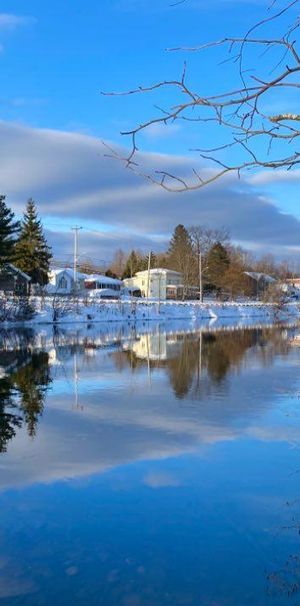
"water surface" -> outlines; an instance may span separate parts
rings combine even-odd
[[[300,475],[300,351],[297,328],[198,329],[182,325],[94,327],[54,332],[2,331],[0,337],[0,606],[99,606],[227,606],[300,604],[300,525],[299,479]]]

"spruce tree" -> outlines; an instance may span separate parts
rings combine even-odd
[[[9,262],[13,262],[15,257],[15,245],[16,235],[18,232],[20,225],[18,221],[15,221],[15,216],[13,212],[7,206],[5,200],[6,197],[4,195],[0,195],[0,267]]]
[[[50,263],[52,256],[51,249],[48,247],[41,222],[38,217],[35,202],[29,198],[21,225],[21,232],[15,248],[16,256],[16,266],[30,276],[33,284],[37,283],[43,285],[48,284],[48,275]]]
[[[141,261],[140,266],[140,270],[147,270],[149,265],[149,254],[148,254],[144,256],[144,257]],[[157,265],[157,261],[155,253],[152,250],[150,253],[150,269],[152,269],[156,267]]]
[[[183,277],[183,282],[185,286],[191,285],[192,281],[196,259],[193,249],[191,238],[189,233],[183,224],[179,224],[175,229],[170,242],[168,253],[168,264],[170,268],[181,273]]]
[[[230,263],[230,259],[227,251],[225,247],[218,241],[216,244],[212,246],[208,254],[207,259],[207,275],[209,284],[212,289],[220,290],[223,284],[224,273],[228,270]]]
[[[127,259],[123,273],[122,278],[122,279],[127,278],[129,278],[133,276],[139,271],[143,269],[143,261],[139,253],[134,250],[132,250]]]

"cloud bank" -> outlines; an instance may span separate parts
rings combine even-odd
[[[95,255],[99,258],[110,258],[114,249],[121,246],[128,249],[134,246],[144,249],[163,248],[176,223],[201,224],[213,227],[229,226],[233,239],[243,245],[262,252],[270,251],[287,257],[290,252],[299,250],[300,236],[300,221],[292,215],[282,213],[273,201],[265,196],[262,188],[264,180],[240,181],[233,177],[218,181],[213,185],[198,191],[181,194],[171,194],[134,175],[119,162],[105,157],[106,149],[99,139],[85,135],[51,130],[36,129],[0,121],[0,153],[1,171],[0,176],[1,192],[6,193],[8,202],[18,213],[22,212],[26,198],[33,197],[38,203],[40,212],[48,221],[49,234],[55,253],[71,253],[72,247],[71,235],[67,226],[64,235],[62,229],[55,229],[61,223],[68,226],[79,221],[86,227],[80,237],[86,255]],[[151,171],[158,166],[175,174],[187,174],[194,165],[188,158],[148,153],[141,156],[146,171]]]

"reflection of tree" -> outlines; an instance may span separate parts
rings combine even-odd
[[[39,417],[43,411],[45,395],[49,384],[51,380],[48,359],[48,354],[44,352],[41,352],[32,354],[31,363],[20,369],[14,374],[14,383],[20,395],[20,410],[22,411],[29,435],[33,437],[36,433],[36,427]]]
[[[36,432],[36,427],[39,417],[43,411],[44,401],[47,387],[51,381],[48,360],[48,354],[44,352],[30,354],[28,350],[14,354],[16,358],[13,372],[0,379],[0,452],[5,452],[9,441],[16,435],[16,429],[21,427],[23,421],[25,421],[29,435],[34,436]]]
[[[176,396],[183,399],[194,387],[199,398],[201,394],[200,381],[200,375],[204,373],[212,384],[218,384],[222,382],[230,371],[234,370],[238,371],[245,359],[246,354],[251,348],[255,348],[255,354],[264,366],[272,363],[275,353],[285,354],[288,346],[282,336],[281,330],[255,329],[251,330],[238,330],[188,334],[172,336],[172,342],[168,342],[168,338],[165,334],[168,355],[160,359],[151,359],[147,360],[145,356],[139,356],[131,350],[114,352],[113,356],[116,366],[120,370],[129,365],[132,372],[137,372],[147,365],[152,369],[156,367],[165,368]]]
[[[5,377],[0,380],[0,452],[6,452],[8,442],[15,436],[17,427],[18,429],[21,425],[22,419],[20,415],[16,414],[16,405],[14,402],[14,398],[13,387],[9,378]]]
[[[191,388],[196,369],[199,363],[199,351],[198,342],[193,339],[193,340],[186,335],[182,341],[179,355],[175,358],[167,361],[167,367],[170,381],[176,396],[181,399],[183,397],[188,393]]]

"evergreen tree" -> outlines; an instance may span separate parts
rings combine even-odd
[[[170,242],[168,253],[169,262],[168,264],[170,268],[182,273],[183,277],[183,282],[185,286],[191,285],[196,259],[193,249],[191,237],[187,229],[180,223],[175,229]]]
[[[13,212],[8,208],[5,202],[5,196],[0,194],[0,266],[8,262],[14,262],[14,251],[16,236],[20,226],[18,221],[15,221],[15,216]]]
[[[141,261],[140,266],[140,270],[146,270],[148,269],[149,261],[149,254],[147,254]],[[157,267],[157,261],[155,253],[151,251],[150,254],[150,269]]]
[[[134,250],[133,249],[127,259],[123,273],[122,278],[122,279],[127,278],[134,276],[136,272],[141,270],[144,269],[143,266],[143,260],[140,255]]]
[[[220,290],[223,285],[223,278],[225,273],[228,269],[230,264],[230,259],[227,251],[225,247],[218,241],[216,244],[212,246],[208,254],[207,259],[207,276],[210,287],[216,290]]]
[[[33,200],[29,198],[26,208],[21,226],[21,232],[15,247],[16,257],[16,266],[30,276],[33,283],[44,285],[48,283],[48,275],[50,263],[52,256],[51,249],[48,247],[41,222],[38,216],[35,204]]]

